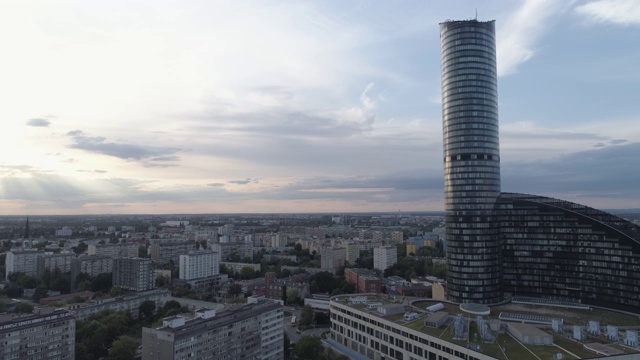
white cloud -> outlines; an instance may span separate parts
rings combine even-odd
[[[585,16],[590,20],[596,22],[606,22],[623,25],[640,25],[640,1],[636,0],[596,0],[580,6],[576,7],[575,11],[579,14]]]
[[[536,53],[539,39],[549,30],[551,26],[550,22],[552,17],[557,16],[573,3],[573,1],[568,2],[553,0],[526,0],[518,10],[513,14],[508,15],[508,19],[497,31],[497,51],[498,75],[501,76],[509,75],[517,72],[518,66],[530,59]]]

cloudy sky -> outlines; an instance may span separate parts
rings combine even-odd
[[[503,191],[531,193],[557,197],[604,209],[640,207],[640,2],[636,0],[412,1],[162,1],[15,1],[0,1],[0,125],[0,214],[179,213],[404,211],[443,210],[443,183],[439,21],[474,18],[477,8],[479,21],[495,19],[497,26]]]

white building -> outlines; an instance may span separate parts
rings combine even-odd
[[[73,232],[71,228],[66,226],[59,230],[56,230],[55,232],[55,236],[58,237],[62,237],[71,236]]]
[[[30,276],[37,277],[39,273],[38,268],[38,260],[44,256],[44,252],[33,250],[27,250],[23,251],[9,251],[6,256],[6,275],[5,279],[7,279],[11,273],[20,272]]]
[[[388,268],[394,265],[397,261],[397,248],[394,246],[384,246],[382,247],[374,248],[374,269],[378,269],[383,271]]]
[[[179,278],[183,280],[188,280],[206,277],[219,274],[219,264],[218,253],[211,250],[204,250],[202,251],[191,251],[185,255],[180,255],[179,260]]]

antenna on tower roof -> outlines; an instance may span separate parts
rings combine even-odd
[[[476,7],[475,11],[476,11],[475,18],[476,22],[478,18],[478,12]]]

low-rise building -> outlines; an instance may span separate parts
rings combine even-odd
[[[139,307],[143,302],[148,300],[152,301],[156,304],[156,308],[162,307],[167,301],[171,300],[171,294],[169,290],[165,289],[157,289],[111,298],[94,300],[84,303],[71,304],[66,307],[73,315],[77,321],[87,321],[93,315],[105,310],[120,311],[129,311],[132,318],[137,319],[139,312]]]

